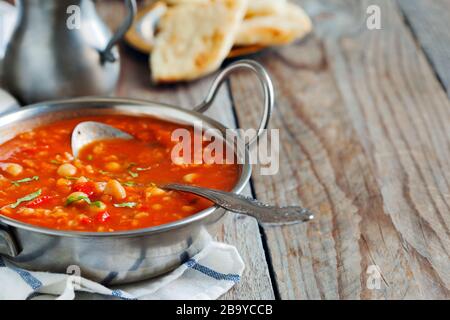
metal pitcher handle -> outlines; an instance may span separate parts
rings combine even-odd
[[[262,119],[260,123],[257,135],[247,144],[247,146],[251,145],[258,140],[268,126],[274,107],[274,90],[272,81],[269,75],[263,66],[257,62],[252,60],[240,60],[242,61],[235,62],[231,64],[222,71],[219,74],[215,79],[204,101],[198,106],[194,110],[201,113],[207,111],[213,103],[221,86],[229,76],[232,73],[240,69],[246,69],[254,72],[257,76],[262,86],[264,93],[264,111]]]
[[[125,0],[125,4],[128,11],[125,20],[116,32],[112,37],[104,50],[100,52],[101,58],[102,63],[107,62],[116,62],[117,58],[112,51],[115,45],[124,37],[126,33],[132,25],[136,14],[137,8],[136,0]]]

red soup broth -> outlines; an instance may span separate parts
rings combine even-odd
[[[180,161],[172,162],[171,153],[176,143],[171,138],[173,131],[180,128],[189,129],[193,141],[194,137],[194,128],[149,117],[113,116],[98,116],[59,121],[19,135],[0,146],[0,215],[30,224],[60,230],[95,232],[114,232],[152,227],[176,221],[190,216],[211,206],[210,202],[202,198],[185,193],[164,190],[158,187],[167,183],[178,183],[189,184],[226,191],[231,191],[239,179],[240,166],[236,164],[191,164]],[[83,148],[78,157],[74,158],[71,152],[71,135],[75,126],[84,121],[96,121],[108,124],[135,136],[135,140],[124,140],[118,139],[97,141]],[[225,160],[226,155],[215,154],[215,158],[221,157]],[[208,143],[202,140],[204,147]]]

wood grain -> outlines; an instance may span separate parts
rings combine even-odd
[[[241,282],[221,299],[273,299],[274,295],[258,225],[255,219],[232,213],[227,213],[222,222],[221,233],[216,237],[218,241],[225,242],[236,246],[245,263],[246,268]],[[191,109],[200,103],[205,96],[213,80],[212,76],[190,84],[182,84],[174,86],[155,87],[150,84],[150,73],[148,65],[148,57],[138,53],[126,47],[121,47],[122,71],[116,96],[142,99],[180,106]],[[219,94],[214,105],[206,114],[230,127],[235,127],[236,124],[228,91],[225,87]],[[97,4],[101,14],[113,29],[119,25],[123,16],[124,10],[122,3],[116,1],[102,4],[101,0]],[[250,194],[251,190],[247,187],[246,193]]]
[[[411,27],[419,42],[423,48],[446,90],[450,97],[450,76],[449,72],[450,66],[450,33],[448,33],[450,17],[450,2],[443,0],[398,0],[399,5],[403,12],[407,21]]]
[[[275,82],[277,91],[277,110],[272,122],[273,128],[280,128],[280,173],[274,176],[253,176],[256,195],[262,200],[283,205],[301,203],[317,212],[317,220],[307,225],[265,228],[266,235],[277,287],[282,299],[441,299],[450,297],[450,191],[450,103],[427,60],[404,21],[395,2],[388,0],[365,1],[353,0],[338,1],[298,0],[314,18],[316,33],[305,42],[272,51],[256,58],[268,68]],[[246,73],[232,77],[231,86],[235,103],[246,107],[237,108],[239,122],[256,128],[259,117],[254,106],[258,104],[257,89]],[[382,15],[382,30],[368,31],[365,20],[366,8],[372,4],[380,5]],[[377,265],[381,273],[381,287],[373,290],[368,284],[372,279],[368,273],[370,265]]]

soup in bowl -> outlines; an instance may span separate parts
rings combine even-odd
[[[180,183],[227,191],[231,191],[239,179],[240,169],[236,163],[226,164],[226,144],[215,152],[214,159],[223,159],[222,163],[216,163],[193,161],[193,157],[174,153],[174,149],[180,142],[172,137],[172,133],[182,128],[190,133],[192,149],[198,134],[203,145],[198,151],[205,150],[210,141],[192,127],[150,117],[138,117],[118,115],[104,115],[61,120],[20,134],[0,146],[0,215],[26,223],[52,229],[85,232],[110,232],[148,228],[184,219],[213,205],[209,201],[194,195],[173,191],[166,191],[158,186],[170,183]],[[132,135],[134,140],[114,139],[97,141],[85,146],[75,158],[71,149],[71,136],[76,125],[85,121],[94,121],[110,125]]]

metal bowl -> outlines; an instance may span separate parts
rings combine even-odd
[[[19,267],[35,271],[43,271],[63,273],[78,267],[83,277],[106,284],[119,284],[132,282],[157,276],[172,270],[200,251],[216,233],[218,223],[225,211],[217,207],[211,207],[187,218],[171,223],[149,228],[122,232],[102,233],[60,231],[38,227],[0,216],[0,253]],[[201,113],[210,107],[219,88],[228,75],[236,69],[245,68],[254,71],[263,85],[265,96],[265,109],[259,132],[266,128],[273,108],[273,88],[269,76],[259,64],[251,61],[243,61],[231,65],[222,72],[213,83],[211,90],[204,102],[193,111],[183,109],[178,107],[145,101],[124,99],[94,98],[75,99],[37,104],[0,117],[0,144],[25,131],[60,120],[92,115],[107,115],[120,114],[155,117],[178,123],[191,124],[200,120],[205,129],[212,128],[225,132],[226,127]],[[239,179],[232,192],[240,193],[251,177],[251,165],[246,163],[241,166]],[[248,147],[242,150],[238,150],[236,156],[240,159],[248,159]]]

